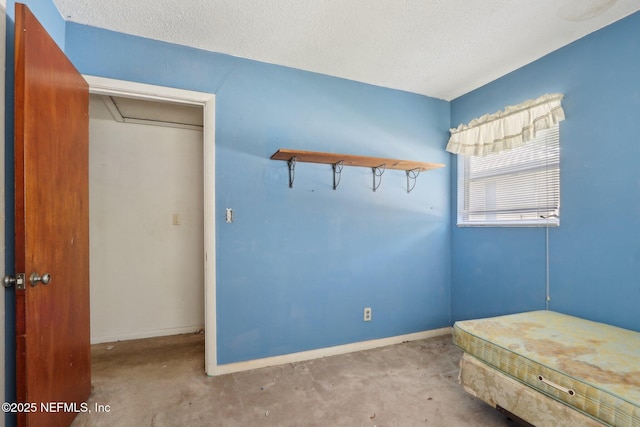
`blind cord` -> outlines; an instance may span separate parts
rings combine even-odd
[[[549,227],[548,225],[544,228],[546,228],[546,251],[545,249],[546,255],[546,293],[545,304],[546,310],[549,310],[550,292],[549,268]]]
[[[546,289],[545,302],[545,308],[548,312],[549,308],[550,296],[550,288],[549,265],[549,217],[552,216],[548,214],[545,219],[546,220],[545,235],[545,285]],[[545,170],[548,172],[548,154],[549,144],[548,140],[545,140]],[[546,193],[546,197],[549,197],[549,180],[548,173],[545,175]],[[547,201],[547,207],[549,204],[547,199]]]

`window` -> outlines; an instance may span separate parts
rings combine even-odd
[[[560,194],[559,181],[559,126],[557,123],[550,128],[537,131],[534,138],[522,146],[510,150],[478,157],[458,155],[458,226],[558,226]]]

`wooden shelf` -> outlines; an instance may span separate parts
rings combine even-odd
[[[394,159],[353,155],[319,152],[285,149],[280,149],[271,156],[271,160],[280,160],[289,161],[294,157],[297,162],[302,162],[328,164],[335,164],[342,162],[346,166],[368,167],[375,168],[383,166],[387,169],[406,170],[415,170],[424,171],[443,167],[446,165],[439,163],[433,163]]]
[[[270,158],[273,160],[278,160],[287,161],[289,169],[289,188],[293,187],[295,171],[295,166],[297,162],[328,164],[332,165],[333,169],[333,189],[336,189],[340,181],[340,176],[343,166],[368,167],[372,169],[373,175],[373,192],[379,187],[382,175],[386,169],[404,170],[406,172],[407,184],[407,193],[411,192],[415,185],[416,178],[420,172],[444,167],[444,164],[385,158],[343,154],[284,149],[279,149]]]

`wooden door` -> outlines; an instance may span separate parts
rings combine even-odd
[[[37,404],[36,410],[18,414],[18,426],[68,426],[89,396],[91,391],[90,366],[88,159],[88,85],[25,5],[16,4],[15,45],[15,242],[16,273],[24,273],[27,279],[23,290],[16,288],[16,362],[17,402]],[[50,283],[30,282],[32,273],[42,276],[50,273]]]

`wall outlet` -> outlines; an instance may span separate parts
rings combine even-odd
[[[364,308],[364,315],[363,320],[366,321],[371,321],[372,317],[372,310],[369,306],[368,308]]]
[[[181,225],[181,215],[177,213],[174,213],[172,219],[172,224],[178,226],[176,225]]]

